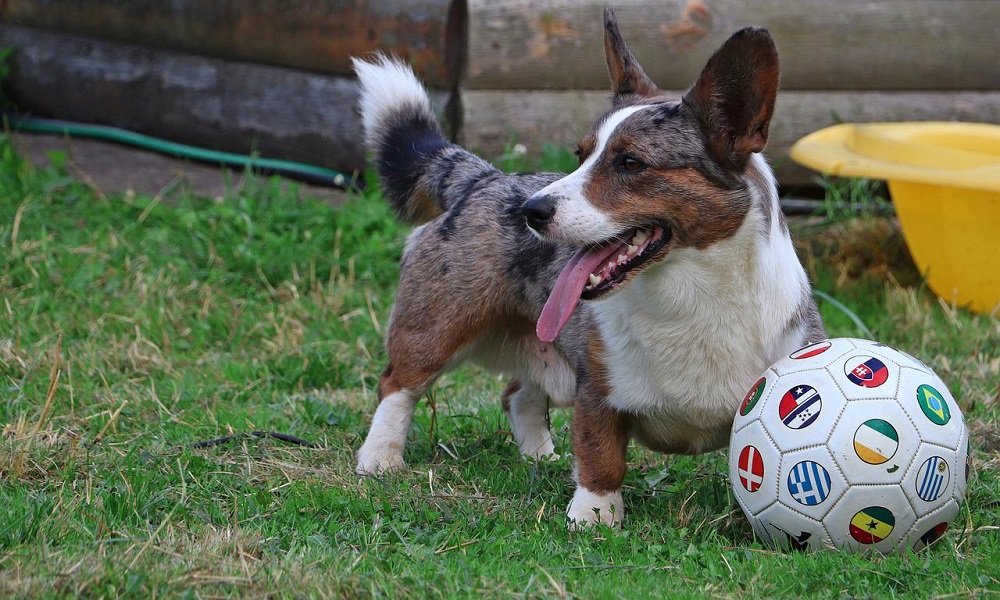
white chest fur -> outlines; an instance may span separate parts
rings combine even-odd
[[[795,349],[802,340],[803,332],[787,328],[809,286],[786,233],[774,226],[768,240],[754,230],[759,224],[749,217],[734,237],[702,250],[683,248],[674,250],[663,262],[650,268],[618,294],[595,306],[607,353],[611,392],[609,402],[621,411],[638,416],[633,434],[639,441],[663,450],[700,452],[724,445],[737,407],[748,387],[780,355]]]

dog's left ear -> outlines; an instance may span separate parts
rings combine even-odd
[[[614,12],[610,7],[606,7],[604,13],[605,33],[604,42],[606,58],[613,94],[613,104],[617,107],[633,96],[648,97],[656,96],[659,92],[657,86],[645,73],[623,40],[620,33]]]
[[[749,27],[734,33],[710,59],[695,84],[684,96],[684,103],[691,107],[699,119],[708,138],[710,152],[721,165],[733,171],[741,171],[751,153],[762,151],[766,145],[769,125],[773,112],[779,77],[779,61],[776,46],[770,33],[764,28]]]

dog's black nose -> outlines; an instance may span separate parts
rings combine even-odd
[[[539,232],[543,231],[550,222],[556,211],[557,200],[555,196],[548,195],[542,196],[534,196],[529,199],[522,205],[521,210],[529,226]]]

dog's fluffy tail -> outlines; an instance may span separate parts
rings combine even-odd
[[[361,85],[360,105],[367,147],[372,151],[385,193],[401,219],[412,224],[421,224],[447,211],[450,205],[464,198],[476,183],[484,177],[498,173],[496,169],[478,157],[447,141],[443,135],[426,91],[408,66],[383,55],[376,55],[371,62],[354,58],[353,63]]]

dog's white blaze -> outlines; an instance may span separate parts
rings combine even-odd
[[[631,115],[651,107],[647,106],[633,106],[624,108],[610,115],[598,130],[595,150],[575,171],[537,192],[537,196],[551,195],[559,198],[554,217],[545,232],[544,238],[576,244],[598,243],[605,240],[621,232],[625,227],[600,210],[587,200],[584,194],[584,188],[615,130]]]
[[[415,394],[409,390],[403,389],[386,396],[378,405],[366,440],[357,453],[357,463],[356,472],[363,475],[378,474],[400,468],[404,466],[403,451],[414,411],[415,401]]]
[[[393,112],[404,106],[409,105],[420,108],[426,113],[433,114],[429,98],[425,89],[416,77],[410,67],[403,63],[378,53],[373,62],[368,62],[355,58],[351,60],[360,83],[361,91],[359,104],[361,108],[362,122],[369,148],[373,147],[380,135],[379,126],[387,123]]]
[[[607,402],[622,411],[645,414],[636,437],[661,446],[680,444],[690,452],[710,450],[725,443],[717,432],[726,431],[746,387],[782,353],[793,350],[801,339],[801,331],[788,331],[788,322],[808,292],[808,282],[787,232],[781,230],[778,218],[771,218],[771,232],[767,239],[758,234],[764,215],[752,209],[734,236],[704,249],[676,248],[662,262],[652,265],[614,296],[594,303],[612,369],[608,370],[612,392]],[[771,202],[774,188],[759,191]],[[762,168],[756,160],[749,168]]]
[[[568,525],[570,529],[577,529],[596,523],[602,523],[612,526],[620,524],[624,516],[624,505],[621,491],[616,491],[604,494],[598,494],[578,485],[567,509]]]

